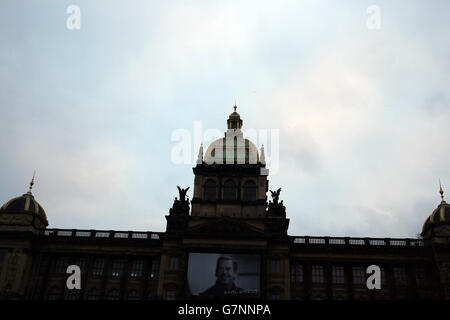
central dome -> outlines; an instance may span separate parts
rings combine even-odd
[[[211,143],[206,152],[204,161],[208,164],[257,164],[259,161],[259,153],[254,143],[247,139],[241,137],[235,136],[232,138],[227,137],[218,139]]]
[[[243,121],[241,120],[240,115],[236,111],[237,106],[235,104],[234,108],[234,112],[230,114],[227,123],[227,131],[224,138],[218,139],[212,142],[205,153],[204,160],[206,164],[256,164],[260,162],[258,150],[254,143],[247,139],[243,139],[243,134],[241,129]]]

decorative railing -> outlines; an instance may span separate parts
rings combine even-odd
[[[50,237],[65,237],[88,238],[102,238],[125,239],[142,239],[159,240],[162,233],[152,232],[145,232],[125,231],[87,230],[63,229],[46,229],[41,232],[42,235]]]
[[[389,238],[364,238],[342,237],[320,237],[310,236],[296,237],[291,237],[293,244],[298,245],[340,245],[363,246],[385,246],[408,247],[419,247],[424,246],[423,240],[419,239],[401,238],[403,239]]]
[[[385,246],[408,247],[417,247],[424,246],[424,241],[420,239],[400,238],[402,239],[392,238],[364,238],[342,237],[324,237],[308,236],[296,237],[290,237],[293,244],[298,245],[331,245],[335,246],[339,245],[364,246]],[[158,232],[121,231],[105,230],[87,230],[65,229],[46,229],[42,231],[42,235],[52,237],[65,237],[88,238],[105,238],[118,239],[159,240],[164,233]]]

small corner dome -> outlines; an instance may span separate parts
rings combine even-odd
[[[0,214],[16,213],[29,214],[35,214],[39,218],[46,224],[48,225],[48,222],[46,214],[43,208],[34,198],[30,191],[20,196],[12,199],[3,204],[0,208]]]

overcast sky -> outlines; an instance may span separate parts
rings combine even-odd
[[[269,189],[279,189],[290,219],[289,235],[396,237],[416,237],[425,219],[440,202],[438,178],[450,193],[450,32],[448,15],[450,2],[446,1],[198,1],[115,1],[109,0],[21,1],[5,0],[0,2],[0,203],[25,193],[34,170],[37,174],[33,194],[47,212],[50,228],[73,228],[165,231],[165,217],[177,193],[176,186],[190,187],[188,194],[191,198],[194,176],[192,170],[200,141],[194,134],[194,123],[201,123],[203,133],[208,129],[224,130],[235,99],[246,129],[279,131],[279,148],[266,148],[266,157],[279,158],[278,168],[269,175]],[[182,128],[191,134],[191,164],[179,164],[172,162],[172,151],[178,143],[171,135]],[[77,4],[81,11],[81,29],[67,29],[67,6]],[[369,29],[367,7],[377,5],[381,12],[380,29]]]

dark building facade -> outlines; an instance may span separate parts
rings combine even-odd
[[[269,186],[263,146],[259,151],[252,142],[244,138],[241,130],[243,122],[236,110],[228,118],[225,137],[214,141],[205,152],[200,148],[197,163],[193,170],[195,176],[192,201],[186,198],[187,189],[179,188],[179,194],[166,216],[167,223],[166,232],[136,232],[130,231],[49,229],[45,211],[32,194],[33,180],[28,192],[5,203],[0,209],[0,299],[99,300],[209,299],[214,298],[326,300],[369,299],[450,299],[450,207],[444,200],[441,188],[442,201],[426,220],[419,239],[288,236],[289,221],[284,204],[279,198],[281,189],[270,191],[272,201],[267,199]],[[66,270],[69,265],[78,265],[81,270],[81,289],[68,289],[66,283],[68,276]],[[371,290],[366,286],[367,268],[373,264],[380,268],[381,288]]]

